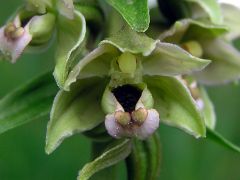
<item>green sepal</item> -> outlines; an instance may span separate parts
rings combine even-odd
[[[221,24],[223,21],[223,17],[221,11],[220,5],[218,1],[216,0],[185,0],[189,2],[195,3],[201,7],[208,15],[213,23],[217,24]]]
[[[115,34],[113,36],[109,37],[102,41],[101,42],[100,44],[110,44],[116,47],[122,52],[129,52],[135,54],[142,54],[143,56],[147,56],[155,49],[156,45],[158,42],[158,40],[155,40],[147,36],[143,33],[140,33],[136,32],[128,27],[126,24],[124,27]]]
[[[81,79],[76,83],[75,83],[70,92],[60,90],[56,96],[54,101],[50,116],[50,120],[48,124],[46,140],[46,146],[45,151],[49,154],[55,150],[62,142],[66,138],[71,136],[77,133],[88,131],[97,126],[104,121],[105,116],[101,108],[101,97],[103,93],[106,83],[105,79],[94,77],[96,78],[91,78]]]
[[[227,83],[232,81],[239,80],[240,76],[240,52],[229,42],[223,39],[218,38],[218,39],[213,40],[209,41],[202,41],[202,45],[204,52],[204,57],[212,60],[212,63],[200,72],[196,73],[197,80],[201,83],[208,85],[214,85]]]
[[[78,11],[74,11],[74,19],[70,19],[63,16],[59,15],[57,22],[58,31],[57,34],[57,47],[55,55],[56,63],[55,69],[54,72],[54,76],[56,80],[59,87],[62,89],[73,64],[75,59],[81,52],[83,48],[81,45],[83,44],[86,32],[86,24],[84,16]]]
[[[146,0],[105,0],[120,13],[133,30],[140,32],[144,32],[148,29],[150,21],[149,11],[148,6],[148,1]]]
[[[160,40],[173,43],[180,43],[192,40],[212,39],[222,35],[227,32],[228,32],[228,27],[223,25],[217,25],[207,21],[200,21],[189,19],[184,19],[179,21],[178,21],[168,30],[167,30],[160,35]]]
[[[201,113],[197,107],[195,101],[192,97],[187,87],[181,81],[174,77],[154,76],[145,76],[144,79],[148,86],[148,88],[152,94],[154,99],[154,107],[159,113],[161,122],[165,123],[165,124],[179,128],[192,135],[197,138],[201,137],[205,137],[206,133],[206,129],[204,119],[201,114]]]
[[[124,140],[118,140],[104,151],[102,154],[93,161],[89,163],[86,164],[79,173],[78,180],[87,180],[93,175],[101,170],[102,170],[113,165],[114,165],[123,160],[130,154],[132,147],[132,145],[131,140],[126,139]]]
[[[76,64],[70,73],[66,81],[63,89],[69,91],[70,89],[71,84],[75,82],[79,79],[89,77],[101,77],[108,76],[109,74],[110,69],[111,65],[111,61],[119,55],[120,53],[116,48],[110,45],[100,45],[100,46],[88,54]]]
[[[14,128],[42,117],[47,117],[50,111],[53,99],[58,89],[51,74],[47,73],[36,78],[8,94],[0,100],[0,134]]]
[[[228,140],[226,139],[220,134],[216,131],[209,128],[207,128],[207,139],[210,139],[214,141],[220,145],[230,150],[234,151],[238,153],[240,153],[240,146],[238,146],[234,144]]]
[[[202,99],[204,105],[202,110],[201,110],[203,114],[206,126],[211,129],[214,129],[216,124],[216,117],[215,113],[214,106],[209,97],[208,96],[207,92],[204,88],[204,87],[200,86],[202,87],[199,87],[200,94],[200,98]]]
[[[229,29],[229,33],[227,34],[226,35],[229,40],[232,40],[236,38],[240,35],[239,28],[240,30],[240,19],[235,17],[239,17],[240,15],[240,11],[239,7],[234,6],[230,4],[227,4],[221,3],[221,7],[223,16],[223,24],[227,26]]]
[[[159,42],[156,47],[154,51],[149,56],[145,57],[144,56],[142,60],[143,66],[143,74],[150,75],[158,75],[171,76],[185,74],[189,74],[193,72],[202,70],[204,68],[211,62],[210,60],[198,58],[193,56],[189,53],[178,46],[173,44],[167,43]]]

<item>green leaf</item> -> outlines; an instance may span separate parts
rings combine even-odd
[[[98,78],[85,78],[87,79],[82,79],[75,83],[70,92],[68,92],[61,90],[58,93],[55,98],[51,112],[50,120],[48,124],[46,140],[46,152],[49,154],[55,150],[62,142],[66,138],[71,136],[74,134],[90,130],[98,125],[105,120],[105,116],[101,109],[101,97],[103,93],[106,83],[104,79]]]
[[[143,33],[139,33],[134,31],[127,26],[124,26],[122,29],[112,36],[104,40],[99,44],[110,44],[116,47],[122,52],[130,52],[134,54],[141,54],[145,56],[147,56],[155,49],[156,45],[158,42],[158,40],[154,40],[151,38],[150,38]]]
[[[143,80],[147,83],[148,87],[152,94],[154,99],[154,107],[159,113],[160,121],[168,125],[176,127],[181,129],[197,138],[201,137],[205,137],[206,130],[204,120],[195,103],[195,102],[186,86],[182,82],[176,78],[172,77],[156,76],[145,76]]]
[[[173,76],[171,75],[187,74],[191,73],[195,71],[200,71],[210,63],[210,61],[205,59],[201,59],[193,56],[189,53],[176,45],[168,43],[165,43],[159,42],[156,48],[151,55],[148,56],[143,58],[142,63],[143,61],[143,70],[144,74],[149,75],[167,75]]]
[[[214,85],[226,83],[237,80],[240,78],[240,52],[230,43],[224,40],[219,38],[214,40],[202,42],[202,46],[204,51],[204,57],[212,60],[212,63],[203,70],[201,72],[197,72],[196,75],[198,81],[204,84],[209,85]]]
[[[221,4],[221,7],[224,20],[223,24],[227,26],[230,30],[230,31],[227,35],[227,37],[231,40],[239,36],[240,34],[239,30],[240,28],[240,19],[235,17],[239,17],[240,15],[240,10],[239,8],[229,4]]]
[[[148,6],[148,1],[146,0],[105,0],[120,13],[126,21],[131,27],[133,29],[136,31],[140,32],[144,32],[148,29],[150,21],[149,11]]]
[[[204,106],[203,107],[202,111],[204,116],[206,126],[211,129],[214,129],[216,124],[216,117],[213,103],[211,101],[205,89],[203,88],[205,87],[201,87],[199,88],[200,92],[200,96],[203,101]]]
[[[99,77],[103,77],[108,75],[110,70],[110,66],[112,59],[116,58],[120,53],[116,48],[110,45],[100,45],[100,46],[91,52],[82,59],[80,60],[78,64],[76,64],[72,71],[69,74],[64,86],[64,89],[68,91],[70,89],[70,85],[75,82],[77,81],[77,79],[89,77],[93,77],[97,76]]]
[[[80,12],[76,11],[74,11],[74,19],[69,19],[63,16],[59,15],[58,22],[57,43],[57,47],[55,56],[56,62],[56,64],[54,72],[54,76],[56,80],[59,87],[63,87],[67,77],[73,64],[74,59],[80,54],[83,47],[81,46],[84,40],[84,39],[86,32],[86,24],[85,20],[83,16]]]
[[[5,132],[11,129],[40,118],[45,117],[49,114],[53,99],[57,91],[57,87],[51,74],[47,73],[39,77],[11,92],[0,100],[0,134]]]
[[[131,151],[131,141],[127,139],[128,140],[119,140],[116,144],[116,145],[108,149],[104,152],[103,151],[102,155],[97,158],[93,161],[85,165],[81,171],[79,173],[78,180],[87,180],[94,174],[101,170],[111,166],[126,158],[130,153]]]
[[[226,139],[216,131],[213,130],[209,128],[207,128],[207,139],[210,139],[214,141],[220,145],[223,145],[221,146],[225,147],[230,150],[234,151],[238,153],[240,153],[240,147],[234,144]]]
[[[184,20],[177,21],[171,28],[160,35],[160,40],[173,43],[181,43],[186,41],[197,40],[215,38],[227,32],[228,32],[228,28],[226,26],[220,25],[216,25],[206,21],[198,21],[190,19],[182,19]]]
[[[221,24],[223,20],[223,19],[220,6],[217,0],[185,0],[191,2],[196,3],[207,12],[212,22],[216,24]]]

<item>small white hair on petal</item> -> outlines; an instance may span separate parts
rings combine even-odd
[[[160,119],[159,118],[159,113],[154,109],[150,109],[149,111],[148,109],[148,114],[146,119],[142,125],[138,128],[134,129],[134,133],[136,137],[143,140],[147,138],[154,133],[159,126]]]

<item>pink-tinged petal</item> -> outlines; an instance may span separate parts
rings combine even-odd
[[[29,25],[27,25],[22,29],[23,31],[19,36],[19,37],[12,38],[7,36],[5,32],[6,25],[1,28],[0,29],[0,53],[3,57],[5,59],[9,60],[13,63],[15,63],[26,47],[30,42],[32,40],[32,36],[29,32]],[[20,22],[18,17],[16,17],[13,23],[14,24],[16,28],[20,28]]]
[[[113,137],[118,139],[124,136],[124,134],[125,134],[123,129],[122,126],[117,123],[115,119],[114,114],[108,114],[110,115],[106,115],[105,120],[105,126],[109,134]]]
[[[159,118],[159,113],[154,109],[150,109],[149,111],[148,109],[148,114],[146,119],[142,125],[137,128],[134,129],[134,133],[136,137],[143,140],[147,138],[154,133],[159,126],[160,119]]]

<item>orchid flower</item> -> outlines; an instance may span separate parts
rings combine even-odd
[[[221,84],[234,81],[239,79],[240,55],[238,50],[231,44],[239,35],[238,21],[232,17],[239,15],[239,10],[230,6],[224,5],[220,6],[215,0],[158,0],[158,14],[150,19],[148,0],[86,0],[26,0],[26,2],[4,26],[0,28],[0,57],[15,63],[22,53],[27,51],[47,49],[52,42],[56,40],[55,58],[56,64],[53,72],[47,73],[18,89],[0,100],[0,134],[8,130],[40,117],[44,117],[50,113],[50,118],[47,127],[45,152],[50,155],[66,138],[81,133],[91,141],[93,161],[85,165],[79,172],[78,180],[87,180],[97,172],[106,168],[110,168],[107,172],[110,179],[115,179],[110,174],[118,162],[125,160],[129,179],[157,179],[159,174],[161,150],[158,134],[158,128],[164,124],[180,129],[196,138],[211,138],[232,150],[239,153],[240,149],[215,131],[216,118],[213,105],[208,96],[202,84],[209,85]],[[166,18],[161,22],[164,27],[158,27],[159,23],[154,23],[154,18],[158,19],[162,14]],[[159,37],[153,39],[152,32]],[[101,178],[101,172],[97,176]]]
[[[64,87],[58,94],[55,99],[51,114],[51,119],[48,126],[46,151],[50,153],[66,138],[77,132],[82,132],[90,130],[100,124],[105,120],[105,126],[109,134],[114,138],[124,138],[136,137],[140,139],[145,139],[155,132],[159,125],[159,120],[172,126],[178,127],[197,137],[205,137],[205,126],[202,116],[188,90],[184,84],[174,76],[176,75],[187,74],[200,70],[209,64],[210,60],[201,59],[193,56],[186,51],[175,45],[154,40],[141,33],[137,33],[125,26],[115,35],[102,41],[98,47],[82,59],[73,69],[70,73]],[[88,123],[83,128],[82,123]],[[83,92],[87,92],[87,94],[81,95]],[[83,103],[89,104],[83,106]],[[100,104],[99,99],[102,99]]]

